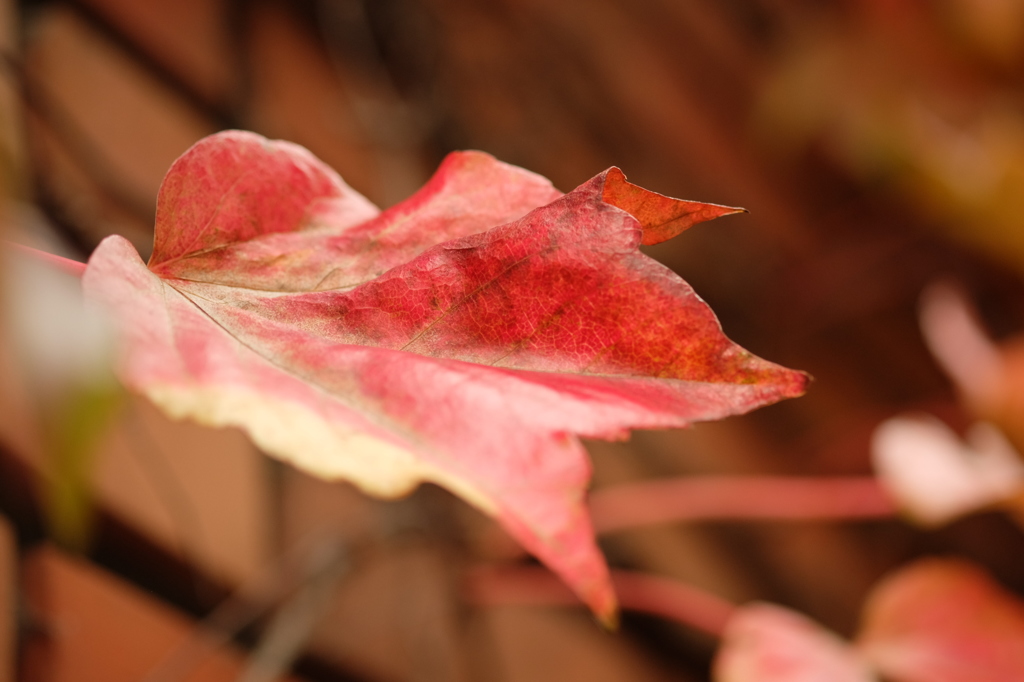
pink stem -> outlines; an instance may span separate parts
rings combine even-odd
[[[896,514],[898,509],[888,494],[874,477],[844,477],[700,476],[617,485],[592,492],[589,505],[597,532],[610,532],[650,524],[699,520],[745,520],[749,519],[800,520],[886,518]]]
[[[86,268],[86,264],[23,245],[12,242],[3,242],[9,247],[33,257],[56,267],[71,275],[78,277],[82,276]]]
[[[623,609],[650,614],[678,622],[720,637],[736,606],[706,591],[672,580],[629,571],[611,571],[612,580]],[[545,569],[538,567],[485,566],[472,569],[466,577],[465,586],[467,596],[474,604],[485,606],[517,605],[548,606],[578,606],[582,603],[558,578]]]

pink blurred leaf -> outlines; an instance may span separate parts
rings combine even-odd
[[[882,582],[874,591],[865,608],[864,624],[858,643],[865,656],[889,679],[899,682],[960,682],[1024,680],[1024,602],[1003,589],[981,570],[961,561],[935,559],[917,563]]]
[[[1024,441],[1024,430],[1021,417],[1024,413],[1024,338],[1017,336],[995,343],[979,321],[977,311],[963,292],[952,285],[937,282],[922,294],[920,320],[925,340],[934,357],[958,390],[965,406],[979,419],[991,422],[1004,432],[1010,441],[1018,445]]]
[[[985,413],[997,408],[997,404],[1003,399],[1005,364],[1000,351],[982,327],[970,303],[962,291],[949,284],[935,283],[922,293],[920,308],[920,322],[922,333],[928,348],[970,406]]]
[[[714,682],[873,682],[877,679],[857,651],[838,637],[799,613],[767,603],[755,603],[737,609],[726,627],[721,645],[714,663]]]
[[[979,421],[968,433],[966,442],[942,422],[926,415],[892,418],[882,423],[875,431],[872,443],[872,455],[874,466],[883,484],[911,517],[926,525],[939,525],[967,513],[1012,499],[1024,485],[1024,465],[1008,440],[991,424]]]
[[[670,199],[631,185],[613,168],[563,196],[543,178],[478,152],[453,153],[419,193],[382,214],[303,148],[236,131],[205,138],[174,164],[160,190],[154,254],[147,269],[126,240],[111,236],[94,252],[84,276],[86,294],[107,304],[121,324],[121,378],[174,416],[193,418],[210,425],[242,427],[265,451],[324,478],[346,478],[376,496],[400,496],[422,481],[438,482],[494,516],[528,549],[554,569],[603,618],[613,617],[614,595],[583,500],[591,469],[576,435],[615,439],[634,427],[673,427],[735,414],[803,392],[807,376],[759,359],[726,339],[713,313],[677,275],[638,252],[639,244],[660,242],[697,223],[738,209]]]

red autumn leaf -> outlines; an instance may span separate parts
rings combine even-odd
[[[714,662],[714,682],[875,682],[877,678],[853,647],[819,625],[799,613],[767,603],[755,603],[738,608],[726,626],[722,643]]]
[[[158,203],[155,247],[148,269],[125,239],[110,237],[93,254],[83,280],[87,294],[111,307],[122,328],[121,377],[171,414],[213,425],[241,426],[265,451],[324,478],[346,478],[373,494],[396,497],[422,481],[438,482],[494,516],[528,549],[561,575],[600,616],[610,619],[615,609],[614,595],[583,504],[590,466],[576,435],[614,439],[634,427],[675,427],[743,412],[803,392],[807,376],[759,359],[727,340],[712,312],[682,279],[638,251],[639,244],[660,242],[701,221],[737,211],[726,207],[673,200],[633,186],[614,167],[564,196],[545,179],[477,152],[452,153],[423,190],[382,214],[300,147],[231,131],[203,140],[176,162],[163,183]]]
[[[961,561],[935,559],[920,562],[883,581],[873,592],[866,605],[864,623],[858,643],[865,656],[888,678],[896,682],[959,682],[1024,680],[1024,602],[999,586],[980,569]]]

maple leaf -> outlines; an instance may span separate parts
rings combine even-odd
[[[669,198],[635,187],[614,167],[563,196],[544,178],[477,152],[453,153],[415,196],[381,213],[305,149],[232,130],[201,140],[171,167],[158,198],[154,252],[147,269],[126,239],[110,236],[92,254],[82,282],[87,295],[108,306],[121,326],[120,377],[174,417],[190,417],[208,425],[242,427],[263,450],[321,477],[347,479],[375,496],[400,496],[422,481],[437,482],[498,519],[512,535],[556,572],[604,619],[613,618],[616,600],[583,503],[591,468],[577,436],[618,439],[633,427],[675,427],[734,414],[804,392],[807,376],[760,359],[727,340],[712,312],[681,278],[637,250],[736,209]]]

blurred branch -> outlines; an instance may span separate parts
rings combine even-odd
[[[612,570],[611,577],[622,608],[672,620],[719,637],[736,608],[733,604],[701,589],[677,581],[636,572]],[[546,569],[535,567],[486,566],[472,569],[465,578],[465,592],[470,602],[479,606],[530,605],[543,606],[581,606],[580,600],[555,576]]]
[[[319,611],[308,603],[310,593],[327,601],[322,583],[326,578],[332,587],[342,573],[348,570],[348,557],[339,538],[332,534],[311,537],[297,545],[272,565],[260,572],[222,603],[200,623],[193,633],[150,671],[143,682],[177,682],[183,679],[213,651],[228,644],[236,634],[254,622],[276,604],[289,599],[282,612],[284,622],[300,623],[304,619],[318,615]],[[277,632],[282,621],[275,621],[268,630],[268,648],[263,652],[265,666],[277,666],[287,657],[294,656],[294,652],[287,649],[300,643],[290,639],[291,635]]]
[[[19,603],[16,582],[18,558],[15,530],[4,517],[0,516],[0,682],[14,682],[16,678],[16,643],[18,639],[16,614],[23,605]]]
[[[843,477],[699,476],[616,485],[591,493],[590,505],[595,528],[598,532],[611,532],[649,524],[703,520],[802,520],[890,518],[897,513],[897,506],[874,477]]]
[[[259,643],[250,657],[248,666],[239,678],[239,682],[272,682],[285,674],[301,653],[314,628],[332,605],[331,597],[338,583],[350,568],[347,556],[339,542],[328,542],[314,547],[308,560],[307,578],[297,593],[282,606],[267,627]]]

